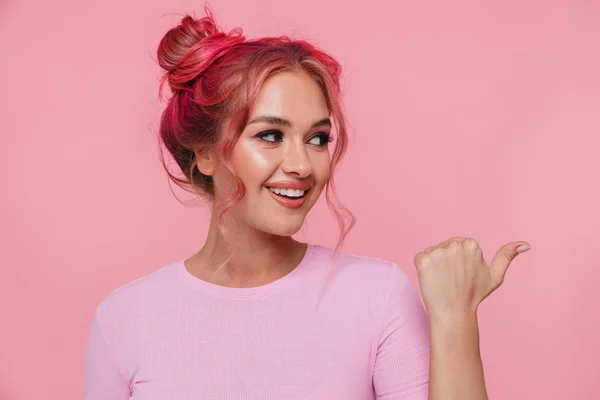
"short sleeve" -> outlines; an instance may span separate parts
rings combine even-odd
[[[97,312],[92,324],[88,340],[85,365],[85,385],[84,400],[128,400],[130,396],[129,384],[119,368],[113,352],[106,341],[101,330]]]
[[[418,294],[410,280],[403,270],[393,263],[389,277],[383,310],[381,316],[381,332],[378,344],[373,376],[373,383],[377,400],[428,400],[430,352],[429,320],[424,306]]]

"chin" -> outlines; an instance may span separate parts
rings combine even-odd
[[[256,227],[265,232],[273,235],[282,236],[291,236],[297,233],[301,228],[303,224],[303,220],[299,222],[287,221],[284,223],[275,224],[275,223],[268,225],[270,226]]]

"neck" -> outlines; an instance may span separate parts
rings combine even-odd
[[[271,282],[284,276],[296,267],[303,257],[306,249],[306,244],[297,241],[290,236],[280,236],[271,234],[248,227],[228,227],[228,232],[233,243],[233,252],[230,259],[223,265],[228,258],[230,249],[229,244],[217,226],[216,219],[213,215],[205,244],[198,252],[186,261],[188,270],[194,275],[202,279],[215,283],[227,286],[244,287],[259,286]]]

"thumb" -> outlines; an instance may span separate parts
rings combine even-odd
[[[497,280],[498,282],[502,282],[510,264],[518,254],[525,252],[531,248],[527,242],[520,241],[516,242],[513,242],[506,244],[500,248],[489,265],[491,272]]]

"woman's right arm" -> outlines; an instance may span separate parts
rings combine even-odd
[[[488,400],[485,384],[484,374],[479,345],[479,331],[477,317],[477,308],[482,301],[501,285],[511,262],[520,253],[527,251],[530,247],[527,242],[511,242],[500,248],[489,265],[484,260],[482,250],[475,239],[461,237],[455,237],[417,254],[414,259],[419,278],[419,282],[430,321],[431,351],[429,383],[429,400]]]
[[[96,314],[92,324],[88,340],[85,365],[85,383],[84,400],[126,400],[130,399],[130,391],[128,382],[124,375],[121,371],[115,358],[113,350],[109,346],[104,336]]]
[[[485,383],[484,374],[479,344],[479,333],[477,316],[474,312],[461,315],[449,315],[445,318],[439,317],[430,318],[431,334],[431,353],[429,383],[429,400],[488,400]]]

